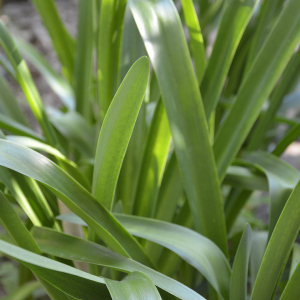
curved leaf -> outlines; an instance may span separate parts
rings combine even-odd
[[[224,299],[229,299],[229,289],[231,272],[230,267],[226,258],[220,249],[210,240],[196,232],[182,226],[156,220],[146,218],[115,214],[116,217],[129,232],[134,235],[157,243],[169,249],[177,254],[200,272]],[[86,225],[79,217],[73,214],[68,214],[64,215],[60,215],[58,219],[68,221],[75,224]]]
[[[269,228],[269,234],[270,236],[275,226],[285,204],[288,198],[298,182],[300,178],[300,172],[288,164],[284,162],[278,158],[270,154],[262,152],[255,152],[247,154],[242,157],[247,161],[253,163],[265,173],[268,180],[269,189],[271,201],[270,217]]]
[[[49,229],[40,227],[35,227],[32,232],[33,235],[39,246],[44,253],[60,257],[104,266],[125,272],[141,272],[151,279],[154,284],[179,298],[188,300],[191,299],[202,299],[202,297],[182,284],[162,274],[135,261],[120,255],[104,247],[97,244]]]
[[[240,187],[249,190],[256,190],[267,191],[268,189],[268,184],[267,177],[263,176],[262,172],[253,172],[247,168],[246,168],[242,166],[237,166],[233,165],[228,168],[226,175],[224,179],[223,184],[227,184],[236,187]]]
[[[74,268],[51,259],[42,256],[15,246],[0,240],[0,252],[4,253],[9,256],[16,259],[33,271],[33,272],[65,293],[79,299],[86,300],[111,299],[107,290],[104,279],[87,273]]]
[[[66,173],[51,161],[42,155],[27,148],[5,140],[0,140],[0,165],[7,167],[25,175],[33,178],[51,188],[52,192],[71,210],[87,222],[90,226],[103,240],[109,246],[116,251],[124,255],[129,255],[133,258],[147,265],[153,266],[139,244],[105,208],[91,196],[92,195]]]
[[[229,299],[229,283],[231,272],[226,258],[222,252],[212,241],[189,229],[181,226],[160,221],[145,218],[122,215],[116,215],[117,218],[126,229],[132,234],[139,237],[150,240],[163,246],[173,251],[198,270],[205,276],[208,281],[224,299]]]
[[[31,138],[20,136],[11,136],[7,135],[6,138],[8,140],[25,146],[32,149],[45,152],[52,155],[56,157],[60,166],[65,170],[75,179],[86,188],[89,190],[91,189],[90,183],[87,180],[82,174],[79,170],[77,165],[73,162],[71,161],[59,151],[55,148]]]

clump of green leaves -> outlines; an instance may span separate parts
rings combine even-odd
[[[285,111],[299,104],[289,99],[298,93],[300,54],[297,46],[300,40],[300,4],[298,0],[244,0],[196,0],[181,0],[176,7],[172,0],[83,0],[79,2],[77,39],[73,39],[64,27],[53,0],[32,0],[48,31],[61,66],[61,73],[56,73],[38,51],[24,41],[12,37],[0,21],[0,43],[7,56],[0,56],[0,62],[14,80],[19,84],[42,131],[41,136],[29,127],[28,122],[4,77],[0,77],[0,152],[0,220],[7,234],[1,235],[0,252],[19,262],[19,288],[5,299],[26,299],[41,286],[53,300],[84,299],[214,299],[235,300],[298,299],[300,295],[299,245],[295,241],[300,228],[299,210],[300,202],[300,172],[278,158],[300,133],[299,120],[287,118]],[[61,109],[46,110],[24,58],[36,67],[62,102]],[[251,207],[263,202],[267,191],[270,209],[269,222],[263,223],[256,218]],[[279,133],[279,123],[287,124],[288,130]],[[216,40],[211,44],[211,38],[216,30]]]

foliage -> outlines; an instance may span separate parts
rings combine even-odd
[[[298,106],[300,63],[300,0],[214,0],[127,0],[80,0],[78,10],[78,33],[76,39],[70,36],[59,16],[54,0],[32,0],[48,31],[62,71],[57,73],[36,48],[11,35],[0,20],[0,43],[6,55],[0,55],[0,62],[10,77],[20,85],[42,133],[38,133],[30,127],[28,121],[4,76],[0,76],[0,197],[0,220],[5,233],[0,235],[0,253],[18,263],[18,287],[4,299],[37,299],[43,290],[52,300],[84,299],[212,299],[235,300],[300,299],[299,244],[295,243],[300,227],[300,173],[278,157],[300,135],[299,119],[288,117],[287,110]],[[61,108],[48,108],[43,102],[26,62],[35,66],[62,102]],[[257,218],[254,211],[267,201],[270,208],[269,222]],[[0,278],[5,283],[5,271]]]

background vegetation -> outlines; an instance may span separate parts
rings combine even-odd
[[[300,0],[214,0],[180,0],[79,0],[77,36],[75,40],[66,29],[53,0],[32,0],[48,32],[62,70],[58,73],[39,51],[19,37],[13,36],[0,20],[1,63],[7,74],[0,77],[0,214],[3,231],[0,237],[1,267],[0,280],[3,284],[18,276],[17,287],[5,299],[37,299],[46,294],[53,300],[82,299],[216,299],[233,300],[300,299],[299,245],[296,241],[300,226],[300,172],[280,159],[283,152],[300,134],[300,123],[295,112],[292,118],[288,112],[291,108],[298,110],[300,59]],[[46,108],[26,63],[35,67],[62,102],[61,108]],[[33,131],[7,80],[19,84],[39,127]],[[269,203],[270,211],[268,220],[258,220],[254,209],[263,203]],[[17,272],[2,261],[17,261]]]

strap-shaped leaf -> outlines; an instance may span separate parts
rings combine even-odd
[[[146,57],[142,57],[133,65],[125,77],[116,94],[107,112],[104,120],[101,129],[96,152],[93,180],[93,194],[98,201],[108,210],[112,210],[114,195],[118,177],[125,154],[143,99],[149,76],[149,61]]]
[[[35,227],[32,231],[32,233],[39,246],[44,253],[60,257],[89,263],[104,266],[128,273],[129,272],[141,272],[151,279],[153,283],[157,286],[181,299],[202,299],[202,297],[184,285],[162,274],[135,261],[120,255],[114,252],[109,249],[94,243],[55,231],[50,229],[39,227]]]
[[[93,230],[113,249],[117,252],[127,255],[147,265],[153,266],[138,243],[106,209],[86,190],[71,177],[51,161],[42,155],[32,150],[9,141],[4,140],[0,140],[0,165],[7,167],[25,175],[33,178],[49,187],[58,198],[63,201],[66,206],[88,223]]]
[[[158,194],[166,163],[169,152],[171,138],[171,134],[165,109],[162,100],[160,100],[157,105],[148,134],[140,170],[139,178],[135,198],[134,214],[139,216],[148,217],[153,217],[155,212]]]
[[[105,279],[108,288],[113,300],[117,300],[121,299],[128,300],[146,300],[150,299],[157,300],[162,300],[158,291],[155,286],[147,276],[142,273],[138,272],[133,272],[128,275],[120,282],[108,279]]]
[[[90,98],[91,94],[90,91],[90,87],[92,79],[92,63],[93,57],[94,35],[95,37],[94,27],[95,19],[94,21],[96,6],[96,1],[92,0],[87,1],[81,0],[79,3],[78,30],[78,34],[76,44],[74,68],[74,87],[76,98],[76,110],[84,116],[88,123],[90,123],[91,111]]]
[[[222,17],[219,25],[217,37],[201,84],[201,88],[200,88],[207,118],[209,120],[217,104],[230,66],[236,50],[245,29],[250,19],[257,0],[249,0],[245,1],[235,0],[226,0],[223,7]]]
[[[291,262],[289,278],[291,278],[292,275],[298,265],[300,261],[300,244],[298,243],[294,243],[293,247],[292,262]]]
[[[139,30],[143,39],[156,75],[166,110],[175,147],[178,162],[182,172],[184,185],[187,193],[197,230],[212,240],[221,248],[223,252],[227,253],[226,233],[220,188],[211,145],[209,139],[206,120],[198,85],[193,69],[189,52],[179,17],[175,6],[172,0],[130,0],[129,4]]]
[[[119,61],[121,50],[121,43],[123,22],[127,0],[103,0],[101,3],[100,22],[99,26],[98,47],[98,70],[99,92],[99,102],[101,118],[104,119],[106,113],[109,107],[116,89],[115,85],[118,81]]]
[[[161,186],[159,192],[157,203],[157,207],[155,215],[155,219],[162,220],[162,221],[171,222],[174,217],[178,203],[183,194],[184,190],[181,176],[175,153],[173,152],[166,167],[163,178]],[[146,240],[145,247],[146,252],[152,260],[156,263],[159,258],[162,251],[163,247],[155,243]]]
[[[272,23],[274,22],[274,18],[282,8],[283,0],[267,0],[260,3],[260,7],[257,18],[255,21],[256,23],[255,30],[253,36],[251,40],[251,45],[247,59],[247,63],[245,67],[247,71],[258,54],[260,49],[261,49],[265,40],[269,33],[272,28]]]
[[[253,236],[252,241],[252,245],[250,259],[250,269],[251,283],[251,287],[253,288],[263,258],[267,244],[268,240],[268,232],[266,231],[254,231],[252,235]]]
[[[251,227],[247,224],[238,247],[234,260],[232,271],[230,290],[230,300],[247,300],[247,286],[248,268],[251,246],[252,240],[252,236]]]
[[[227,169],[235,157],[257,118],[264,102],[266,100],[293,53],[294,49],[300,39],[300,21],[299,17],[300,11],[300,6],[298,0],[289,0],[283,9],[273,29],[264,44],[256,59],[249,70],[239,90],[237,97],[224,121],[221,125],[215,139],[214,150],[219,176],[222,181]]]
[[[280,299],[281,300],[299,299],[300,297],[300,287],[299,283],[300,277],[300,265],[299,262],[295,270],[287,284],[284,290]]]
[[[181,0],[183,13],[184,13],[185,22],[187,25],[189,31],[191,51],[192,56],[194,60],[197,79],[199,84],[200,83],[205,70],[206,60],[205,50],[204,43],[199,22],[194,5],[193,0]]]
[[[251,300],[270,299],[272,295],[281,271],[285,264],[292,248],[292,247],[300,228],[299,208],[300,202],[300,183],[298,183],[288,200],[278,220],[271,237],[266,250],[254,287],[251,298]]]

